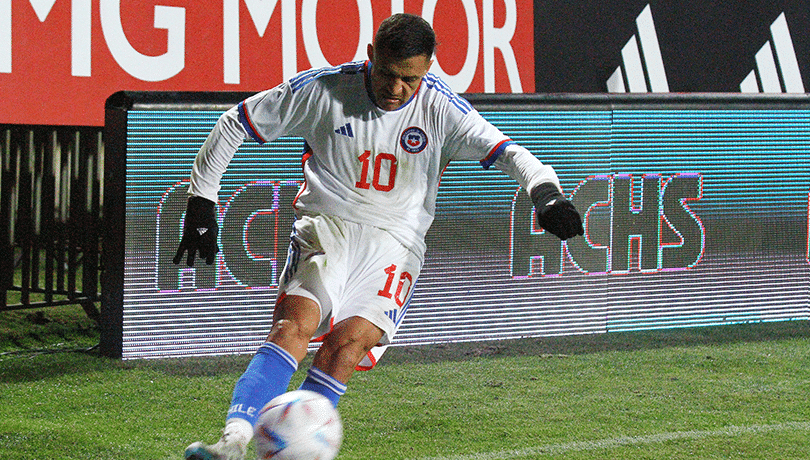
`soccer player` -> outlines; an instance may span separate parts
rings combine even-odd
[[[352,373],[375,346],[389,343],[397,329],[387,311],[405,308],[424,261],[425,234],[433,221],[440,176],[450,160],[478,160],[484,168],[496,167],[515,179],[530,195],[536,207],[540,227],[564,240],[584,233],[580,215],[562,193],[555,171],[499,131],[429,70],[437,43],[433,29],[423,18],[399,13],[384,20],[368,48],[368,61],[306,71],[272,89],[253,95],[222,115],[198,153],[193,166],[183,236],[174,262],[178,264],[187,251],[187,264],[191,267],[197,254],[210,265],[218,253],[216,204],[221,176],[246,136],[264,144],[286,134],[304,138],[304,182],[293,204],[296,215],[285,269],[281,273],[271,332],[235,386],[222,437],[215,445],[195,443],[186,448],[186,460],[242,460],[262,406],[285,391],[312,338],[326,335],[300,388],[321,393],[336,406]],[[405,292],[396,292],[399,280]]]

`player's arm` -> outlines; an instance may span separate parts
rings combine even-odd
[[[197,254],[208,263],[212,265],[219,250],[217,242],[218,227],[216,211],[217,196],[220,188],[220,180],[233,156],[245,138],[245,132],[238,118],[238,111],[236,106],[221,116],[198,152],[191,171],[189,195],[184,223],[183,235],[173,262],[178,265],[187,251],[186,265],[192,267]]]
[[[213,202],[217,201],[220,188],[220,181],[235,153],[244,141],[246,133],[238,118],[238,109],[235,107],[222,114],[200,149],[193,164],[191,173],[189,195],[201,197]]]
[[[579,235],[583,235],[584,231],[580,214],[562,193],[558,178],[552,167],[544,164],[527,150],[516,144],[509,144],[498,157],[493,165],[507,174],[518,182],[530,195],[536,208],[539,225],[544,229],[564,240]]]
[[[473,159],[468,156],[487,152],[487,156],[479,161],[486,170],[492,165],[503,171],[518,182],[530,195],[535,205],[540,226],[546,230],[564,240],[584,233],[581,217],[572,204],[566,199],[562,193],[558,178],[552,167],[544,164],[527,150],[511,141],[499,130],[485,119],[469,105],[467,111],[446,110],[439,125],[451,130],[444,145],[450,158]],[[467,103],[459,98],[457,104]],[[493,148],[493,140],[498,143]]]
[[[301,97],[307,91],[299,91],[298,99],[294,98],[289,84],[285,82],[272,89],[254,95],[222,114],[197,154],[191,172],[188,203],[182,239],[174,260],[175,265],[179,263],[184,253],[189,252],[185,263],[192,267],[197,253],[209,265],[213,263],[219,250],[217,243],[218,225],[216,215],[216,206],[221,179],[234,155],[246,138],[250,137],[260,143],[270,142],[283,134],[300,134],[297,130],[301,120],[300,112],[306,108],[306,99]]]

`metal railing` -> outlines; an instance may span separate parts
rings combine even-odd
[[[99,313],[95,305],[100,299],[99,289],[101,217],[104,168],[104,148],[101,127],[63,127],[0,125],[0,253],[0,311],[17,310],[79,303],[91,318],[98,319]]]

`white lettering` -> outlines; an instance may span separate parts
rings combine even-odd
[[[244,413],[246,412],[242,409],[243,405],[241,404],[235,404],[237,405],[232,405],[229,409],[228,414],[240,413]]]
[[[245,414],[251,417],[255,415],[259,409],[253,406],[249,406],[248,405],[246,409],[244,404],[238,404],[232,405],[229,409],[228,414]]]
[[[518,14],[516,0],[502,0],[505,7],[505,17],[502,27],[496,27],[494,0],[482,0],[481,18],[476,6],[476,0],[461,0],[467,23],[467,45],[463,65],[458,73],[450,76],[436,60],[431,70],[444,79],[456,92],[464,92],[469,89],[476,74],[480,53],[483,57],[484,92],[496,92],[495,71],[496,49],[500,50],[512,92],[523,92],[516,56],[511,43],[516,31]],[[153,82],[166,80],[176,75],[185,68],[186,28],[186,8],[155,5],[154,10],[154,28],[167,30],[167,52],[158,56],[146,55],[135,49],[124,33],[121,14],[121,0],[99,0],[99,13],[104,39],[113,58],[124,71],[141,80]],[[305,53],[312,67],[330,66],[337,63],[330,63],[324,55],[317,32],[326,30],[325,25],[318,26],[317,13],[318,0],[302,0],[299,19],[296,0],[243,0],[260,38],[264,38],[273,15],[280,11],[281,17],[280,43],[282,54],[282,78],[291,78],[298,71],[297,28],[301,27]],[[92,73],[93,42],[92,38],[93,0],[71,0],[71,75],[81,77],[90,77]],[[241,80],[240,0],[223,0],[223,81],[227,84],[239,84]],[[0,0],[0,73],[12,73],[12,0]],[[366,59],[366,45],[373,40],[374,24],[371,0],[354,0],[359,12],[358,41],[353,60]],[[44,22],[52,10],[56,0],[28,0],[39,20]],[[422,14],[429,23],[433,22],[439,0],[425,0],[422,6]],[[404,12],[405,0],[390,0],[391,13]],[[277,46],[277,38],[273,37],[268,46]]]
[[[522,87],[515,55],[510,43],[515,33],[517,20],[517,8],[514,0],[503,0],[506,8],[505,22],[502,28],[494,28],[494,7],[493,0],[483,0],[483,45],[484,75],[484,91],[488,93],[495,93],[495,48],[499,49],[503,56],[512,93],[523,93]]]
[[[295,0],[282,0],[282,75],[285,80],[290,78],[296,74],[298,70],[297,65],[296,6]]]
[[[91,0],[73,0],[72,5],[71,37],[72,69],[72,76],[91,76],[91,26],[92,4]],[[12,73],[12,31],[11,0],[0,0],[0,73]],[[31,5],[40,22],[44,22],[52,9],[56,0],[30,0]]]
[[[133,48],[124,33],[121,21],[120,6],[120,0],[100,0],[100,13],[102,29],[108,47],[113,57],[123,70],[136,78],[146,81],[160,81],[168,79],[178,74],[185,67],[185,8],[155,5],[154,10],[154,28],[159,29],[164,29],[168,30],[167,45],[167,52],[158,56],[150,56],[142,54]]]
[[[244,0],[249,13],[258,33],[260,37],[263,37],[278,1],[276,0]]]
[[[223,81],[227,84],[239,84],[241,75],[240,62],[239,11],[239,0],[223,0]],[[275,6],[275,1],[271,7],[271,11]]]
[[[317,34],[317,22],[316,18],[317,4],[317,0],[303,0],[301,12],[301,24],[305,50],[309,61],[312,67],[316,68],[321,67],[332,66],[323,54]],[[363,60],[366,56],[367,44],[372,42],[374,32],[373,23],[372,6],[370,0],[357,0],[357,4],[359,12],[359,32],[358,45],[353,60]]]
[[[224,83],[231,84],[239,84],[241,79],[240,55],[239,6],[239,0],[223,0],[223,59]],[[282,61],[282,75],[286,79],[294,75],[297,71],[297,47],[295,13],[295,0],[281,0],[281,16],[282,25],[281,29]],[[246,6],[260,38],[264,36],[270,20],[275,10],[278,0],[245,0]]]
[[[465,92],[469,87],[475,75],[478,60],[479,50],[479,26],[477,9],[474,0],[462,0],[462,4],[464,8],[467,21],[468,31],[468,42],[466,58],[461,70],[455,75],[449,75],[442,69],[437,58],[433,64],[430,70],[444,80],[456,92]],[[438,0],[426,0],[423,6],[422,16],[432,25],[436,6]]]
[[[11,28],[12,24],[11,9],[11,0],[0,0],[0,73],[11,73],[12,67],[12,37]]]
[[[55,3],[56,0],[29,0],[29,1],[37,16],[40,22],[44,22],[46,19]]]
[[[91,32],[92,4],[92,0],[73,0],[71,11],[71,63],[72,75],[88,77],[91,76],[92,36]]]

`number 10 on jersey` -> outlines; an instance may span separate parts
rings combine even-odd
[[[361,164],[360,180],[355,183],[357,188],[368,190],[373,187],[376,191],[388,192],[394,189],[397,170],[397,159],[393,154],[387,153],[380,153],[373,157],[370,151],[366,150],[363,154],[358,157]],[[373,171],[370,171],[372,167],[373,162]]]

